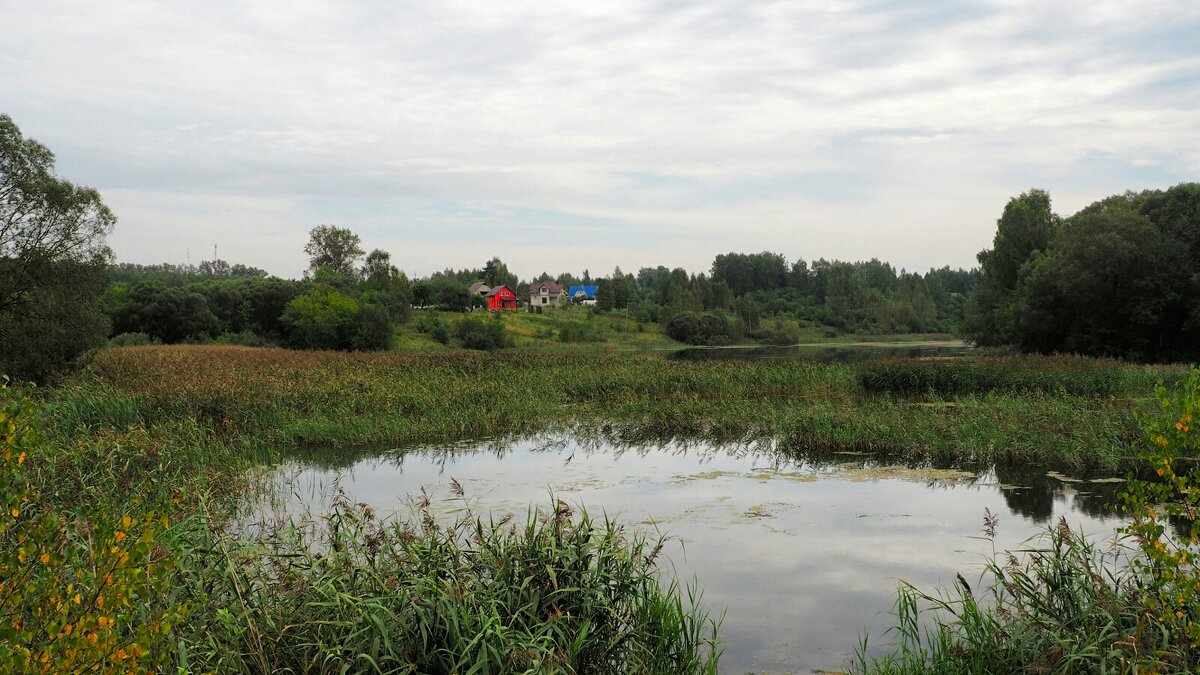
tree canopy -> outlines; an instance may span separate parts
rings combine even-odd
[[[304,249],[310,260],[310,272],[315,275],[320,267],[327,267],[350,280],[358,277],[358,262],[366,253],[361,247],[360,237],[348,229],[330,225],[322,225],[313,228],[310,232],[310,238]]]
[[[1068,352],[1149,360],[1188,359],[1200,354],[1200,218],[1200,184],[1181,184],[1167,190],[1117,195],[1096,202],[1065,220],[1049,212],[1049,196],[1038,190],[1013,198],[1000,220],[993,249],[981,253],[980,284],[969,306],[964,333],[981,344],[1013,344],[1031,352]]]
[[[98,311],[104,266],[111,255],[105,240],[117,220],[95,189],[75,185],[55,175],[53,153],[39,142],[25,138],[10,116],[0,114],[0,369],[14,376],[41,380],[69,364],[83,351],[101,342],[108,327]],[[76,310],[73,318],[62,314],[68,306]]]

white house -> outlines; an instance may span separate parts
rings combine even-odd
[[[540,308],[557,307],[562,305],[566,297],[565,287],[552,281],[545,281],[543,282],[535,282],[530,285],[530,307],[537,312]]]

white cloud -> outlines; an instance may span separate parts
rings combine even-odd
[[[24,131],[58,151],[63,176],[99,187],[122,218],[112,242],[122,260],[180,260],[177,232],[220,243],[227,257],[295,276],[304,266],[299,248],[309,227],[330,221],[361,231],[368,246],[382,246],[418,275],[442,267],[475,265],[496,253],[520,273],[663,263],[703,270],[718,251],[770,249],[807,257],[881,257],[908,268],[972,264],[1006,198],[1032,186],[1048,188],[1063,211],[1126,188],[1161,187],[1193,177],[1200,166],[1200,51],[1189,37],[1200,31],[1200,6],[1187,2],[887,2],[347,3],[309,0],[302,2],[121,3],[49,2],[8,6],[0,53],[0,85],[7,109]]]

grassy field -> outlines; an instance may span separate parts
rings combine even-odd
[[[567,307],[558,309],[549,309],[540,314],[525,312],[508,312],[496,313],[504,322],[507,334],[513,339],[513,347],[520,351],[592,353],[603,352],[639,352],[676,349],[684,346],[666,336],[659,324],[638,322],[615,312],[598,316],[581,307]],[[412,320],[397,329],[395,346],[398,350],[408,352],[434,351],[443,352],[453,351],[454,347],[437,342],[430,334],[418,331],[418,322]],[[426,314],[435,316],[451,328],[468,315],[463,313],[432,310],[416,310],[417,315]]]
[[[525,312],[508,312],[498,313],[514,342],[513,347],[519,351],[570,353],[656,352],[673,350],[688,347],[664,335],[661,324],[637,322],[620,312],[609,312],[602,315],[594,314],[584,307],[565,307],[546,310],[540,314]],[[954,336],[943,334],[899,334],[881,335],[829,334],[827,328],[795,327],[798,344],[827,345],[950,342],[960,344]],[[395,349],[406,352],[423,351],[448,352],[455,348],[438,342],[430,335],[418,330],[418,322],[411,321],[396,329]],[[465,317],[465,313],[433,310],[415,310],[418,316],[424,313],[437,317],[451,328]],[[743,345],[757,345],[753,341],[743,340]]]

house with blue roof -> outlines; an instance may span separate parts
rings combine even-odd
[[[595,305],[598,285],[575,285],[569,287],[567,294],[571,302],[586,305]]]

